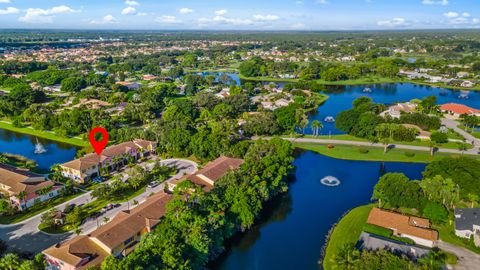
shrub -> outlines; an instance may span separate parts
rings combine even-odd
[[[359,148],[358,150],[361,154],[365,154],[369,153],[369,150],[365,148]]]
[[[415,153],[408,151],[406,153],[405,151],[405,156],[411,158],[415,156]]]

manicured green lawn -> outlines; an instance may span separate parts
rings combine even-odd
[[[74,229],[69,225],[62,226],[56,227],[45,227],[44,225],[40,224],[38,227],[38,229],[44,232],[51,234],[62,234],[70,231]]]
[[[69,144],[82,147],[86,147],[89,146],[89,143],[78,138],[69,138],[61,137],[52,132],[48,131],[42,131],[36,130],[30,127],[15,127],[9,123],[2,121],[0,121],[0,129],[3,129],[12,131],[20,133],[27,134],[55,141]]]
[[[58,197],[50,200],[45,204],[40,204],[42,205],[35,206],[26,211],[10,216],[0,216],[0,224],[11,224],[20,222],[41,213],[52,208],[53,207],[63,203],[72,199],[82,194],[82,192],[80,192],[75,194],[67,196],[62,197]]]
[[[405,162],[428,163],[432,161],[440,159],[447,156],[454,157],[459,157],[462,155],[456,154],[440,153],[436,153],[434,157],[431,157],[429,152],[425,151],[416,151],[400,149],[391,149],[385,154],[382,149],[384,148],[376,147],[337,145],[332,149],[330,149],[325,145],[315,143],[293,142],[294,146],[302,149],[314,151],[327,156],[340,159],[351,160],[380,161],[401,162]],[[480,156],[476,155],[464,155],[480,159]],[[360,150],[368,150],[368,153],[361,153]],[[407,152],[415,155],[413,156],[407,156]]]
[[[343,217],[335,227],[330,237],[325,253],[323,264],[324,269],[328,270],[332,269],[332,263],[331,261],[339,249],[346,244],[352,243],[355,244],[358,240],[369,215],[370,211],[373,207],[373,205],[367,205],[365,206],[361,206],[353,209],[347,214]]]
[[[409,238],[397,237],[393,235],[393,231],[382,227],[370,224],[365,224],[363,228],[363,231],[380,236],[394,240],[402,242],[413,245],[415,244],[415,242]]]
[[[433,225],[433,228],[439,232],[439,236],[441,240],[458,246],[463,247],[472,251],[476,253],[480,254],[480,247],[476,247],[472,240],[464,239],[456,236],[454,232],[453,222],[451,225],[448,223],[446,223],[442,225]]]
[[[359,138],[351,135],[345,134],[341,134],[343,135],[322,135],[320,136],[304,135],[300,137],[310,138],[327,139],[337,140],[354,141],[365,142],[369,142],[369,140],[363,138]],[[411,142],[399,141],[392,141],[391,144],[409,145],[414,146],[418,146],[429,147],[429,141],[417,139],[417,140]],[[458,149],[458,143],[456,142],[448,142],[443,144],[439,145],[440,148],[453,149]],[[473,147],[473,146],[469,144],[468,145],[468,149],[474,148]]]

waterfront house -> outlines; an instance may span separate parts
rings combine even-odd
[[[454,208],[455,224],[455,234],[460,237],[470,239],[473,235],[475,244],[480,247],[480,208]]]
[[[237,169],[245,162],[241,159],[232,158],[224,156],[221,156],[215,160],[210,162],[203,168],[197,172],[193,174],[177,180],[172,181],[168,184],[168,188],[171,192],[180,183],[187,180],[203,188],[207,192],[211,190],[214,186],[216,181],[217,181],[222,177],[226,175],[229,171]]]
[[[459,118],[460,116],[464,114],[480,116],[480,110],[478,109],[472,108],[462,104],[452,103],[448,103],[440,106],[439,110],[444,113],[446,113],[450,115],[454,118]]]
[[[142,86],[139,83],[135,82],[128,82],[124,81],[120,81],[115,83],[118,85],[121,85],[125,87],[129,90],[136,90],[140,88]]]
[[[387,115],[395,119],[399,119],[401,115],[401,113],[412,113],[416,111],[417,105],[418,104],[407,102],[405,103],[399,103],[388,107],[388,110],[384,111],[385,112],[380,113],[380,116],[384,117]]]
[[[77,182],[82,183],[86,182],[100,175],[101,169],[104,168],[109,172],[117,169],[117,167],[125,165],[129,159],[136,161],[141,158],[148,156],[155,151],[156,143],[154,142],[143,140],[135,140],[126,142],[111,146],[104,149],[100,156],[94,153],[88,154],[80,158],[64,163],[60,165],[60,172],[63,176],[71,179]]]
[[[413,240],[416,244],[428,247],[434,247],[438,238],[438,232],[434,230],[430,229],[430,224],[429,220],[422,218],[411,216],[401,214],[377,208],[373,208],[368,216],[367,223],[392,230],[393,235],[406,238]]]
[[[38,203],[51,199],[59,195],[59,192],[64,186],[57,184],[50,180],[46,180],[43,176],[31,172],[27,170],[17,168],[4,164],[0,164],[0,192],[10,199],[9,200],[12,206],[21,211],[31,207]]]
[[[404,255],[413,260],[426,257],[430,251],[429,249],[413,245],[375,235],[370,233],[362,232],[359,239],[358,244],[359,248],[363,250],[373,251],[382,250],[387,250],[394,254],[400,254]]]
[[[151,196],[143,203],[131,210],[123,211],[118,214],[108,223],[100,227],[88,235],[77,236],[63,243],[59,243],[47,249],[42,252],[46,257],[47,270],[79,270],[100,265],[105,258],[110,255],[119,258],[126,256],[138,245],[144,235],[152,231],[164,215],[166,210],[166,204],[172,199],[172,195],[163,192],[159,192]]]

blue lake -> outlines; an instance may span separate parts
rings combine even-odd
[[[387,172],[402,172],[412,179],[420,179],[426,164],[349,161],[330,158],[310,151],[305,151],[295,160],[296,172],[296,180],[291,185],[288,193],[271,205],[272,210],[266,212],[265,217],[247,232],[235,238],[227,252],[212,268],[216,269],[229,270],[310,269],[321,269],[319,262],[321,255],[321,250],[332,224],[336,223],[345,212],[357,206],[369,203],[374,186],[381,175]],[[342,183],[336,187],[327,187],[319,182],[323,177],[332,175],[338,178]]]
[[[355,99],[365,96],[370,97],[374,102],[378,103],[391,104],[397,102],[406,102],[415,99],[421,99],[428,96],[436,95],[438,104],[451,103],[459,103],[476,108],[480,108],[480,91],[472,91],[468,92],[468,99],[463,99],[459,98],[461,91],[406,83],[404,84],[381,84],[368,86],[373,91],[370,93],[364,93],[365,86],[349,86],[331,87],[327,93],[330,97],[309,120],[315,120],[324,121],[325,117],[330,116],[336,117],[339,112],[352,108],[352,104]],[[335,128],[335,123],[331,123],[323,122],[324,127],[321,131],[322,135],[335,134],[344,134]],[[307,129],[305,133],[312,133],[311,129]]]
[[[47,151],[42,154],[35,154],[34,152],[37,141],[37,138],[33,136],[22,134],[0,129],[0,152],[7,153],[18,154],[36,161],[39,167],[43,169],[49,169],[53,164],[62,163],[74,159],[77,149],[76,147],[69,145],[38,138],[38,141],[44,146]]]

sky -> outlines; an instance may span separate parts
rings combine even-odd
[[[191,30],[362,30],[415,29],[443,29],[480,28],[480,0],[177,0],[171,1],[161,0],[0,0],[0,29],[12,28],[85,29]]]

